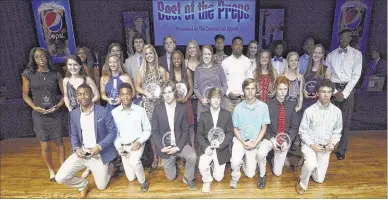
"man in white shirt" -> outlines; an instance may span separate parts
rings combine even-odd
[[[163,56],[159,57],[159,65],[160,65],[165,68],[166,71],[169,72],[171,67],[171,55],[174,50],[175,50],[176,46],[176,41],[174,37],[170,35],[166,36],[165,36],[163,40],[164,42],[164,48],[166,52]]]
[[[272,65],[274,69],[275,69],[278,75],[279,76],[283,74],[285,70],[285,64],[287,61],[282,56],[285,48],[285,44],[284,41],[277,41],[276,43],[275,41],[273,48],[273,52],[274,56],[271,61],[272,61]]]
[[[141,65],[142,59],[143,61],[142,54],[145,43],[143,38],[139,35],[135,35],[133,41],[130,41],[134,47],[136,51],[134,55],[131,56],[125,60],[124,69],[125,72],[130,76],[133,81],[135,81],[136,75],[136,73],[139,69]]]
[[[355,87],[360,77],[362,69],[362,56],[361,52],[356,49],[348,46],[352,39],[351,35],[351,31],[348,29],[343,29],[339,34],[339,42],[340,47],[329,53],[327,57],[326,62],[332,73],[331,79],[334,84],[335,88],[334,95],[332,99],[332,103],[341,109],[343,120],[343,127],[341,139],[338,146],[336,155],[338,160],[344,160],[347,147],[348,141],[347,135],[349,131],[352,116],[354,107],[354,97]]]
[[[316,94],[318,97],[318,101],[314,104],[305,110],[299,129],[299,134],[302,141],[302,145],[301,149],[305,160],[302,169],[300,177],[296,184],[296,189],[297,193],[302,194],[307,190],[309,180],[311,175],[315,182],[319,183],[323,183],[327,170],[329,164],[330,154],[334,149],[334,147],[338,142],[340,140],[342,128],[342,115],[340,109],[333,105],[330,101],[334,88],[332,82],[326,78],[318,82],[316,86]]]
[[[225,109],[232,112],[235,106],[242,101],[242,98],[244,94],[241,87],[244,80],[247,78],[248,74],[247,74],[250,67],[250,61],[247,57],[242,54],[243,46],[243,39],[240,37],[234,37],[232,41],[232,55],[225,59],[221,64],[226,76],[228,87],[226,94],[227,98],[225,98]]]
[[[148,183],[145,178],[144,169],[141,160],[144,150],[145,143],[151,135],[151,126],[146,114],[145,108],[132,104],[133,90],[132,86],[128,83],[124,83],[119,86],[119,97],[121,101],[121,105],[112,110],[112,114],[118,131],[117,137],[114,144],[118,152],[121,157],[126,175],[129,181],[133,181],[137,178],[139,183],[141,184],[141,190],[145,193],[148,189]]]
[[[70,112],[70,136],[72,147],[74,152],[61,166],[55,178],[58,183],[71,187],[77,188],[81,192],[80,197],[84,199],[93,186],[86,179],[74,176],[77,172],[85,168],[90,169],[93,175],[95,183],[98,189],[103,190],[105,189],[114,171],[113,166],[110,162],[118,155],[113,144],[117,134],[117,130],[112,116],[110,111],[104,107],[92,103],[93,95],[92,90],[88,84],[84,83],[77,88],[77,99],[80,105],[80,107]]]
[[[164,102],[155,106],[154,109],[152,119],[152,136],[154,139],[156,147],[156,155],[162,158],[162,162],[166,175],[169,180],[173,180],[177,177],[176,164],[176,158],[178,157],[183,158],[186,162],[183,182],[188,185],[190,190],[196,190],[195,181],[195,174],[196,154],[193,148],[188,143],[189,128],[188,115],[186,109],[186,104],[177,103],[176,99],[177,93],[175,85],[172,81],[163,83],[162,88]]]

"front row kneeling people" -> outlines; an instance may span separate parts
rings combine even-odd
[[[77,88],[77,97],[80,107],[70,112],[70,131],[72,148],[74,152],[61,167],[55,177],[58,183],[77,188],[81,191],[81,197],[85,197],[92,186],[86,179],[75,177],[76,173],[86,167],[92,171],[96,186],[101,190],[105,189],[113,173],[113,167],[110,163],[117,155],[117,150],[122,159],[127,177],[131,181],[138,179],[142,191],[148,191],[148,183],[145,179],[144,170],[140,159],[144,149],[144,142],[148,140],[151,133],[155,140],[158,155],[162,157],[164,169],[169,180],[174,180],[177,176],[175,160],[177,156],[186,160],[185,172],[183,182],[187,184],[191,190],[195,190],[195,175],[196,153],[188,144],[189,124],[185,105],[176,102],[175,96],[176,90],[175,85],[170,82],[164,82],[162,89],[164,102],[155,106],[152,118],[152,127],[146,115],[144,108],[131,104],[133,87],[128,84],[122,84],[119,89],[119,93],[122,104],[110,113],[107,109],[92,103],[93,94],[91,87],[84,83]],[[210,109],[204,112],[199,120],[198,125],[197,137],[202,154],[199,161],[199,170],[202,176],[203,183],[202,192],[210,192],[210,186],[213,178],[220,182],[224,176],[225,164],[229,158],[231,162],[232,174],[230,184],[231,188],[237,188],[237,183],[241,175],[240,169],[242,165],[244,173],[251,178],[255,175],[257,164],[260,170],[258,188],[264,188],[266,184],[266,156],[271,149],[276,150],[272,166],[273,173],[277,176],[281,175],[284,162],[289,147],[288,140],[275,140],[279,134],[287,134],[291,140],[296,136],[299,119],[295,112],[295,104],[284,99],[288,90],[288,82],[284,77],[279,77],[276,82],[276,97],[268,102],[268,105],[255,98],[256,87],[254,79],[246,79],[242,84],[245,98],[235,109],[232,118],[229,111],[220,108],[222,94],[221,90],[214,88],[209,91]],[[305,111],[299,130],[302,142],[302,152],[304,156],[304,162],[301,173],[296,185],[296,191],[302,195],[307,188],[310,176],[315,182],[322,183],[326,174],[331,152],[341,137],[342,123],[341,111],[330,102],[333,90],[333,83],[327,79],[319,81],[316,86],[317,90],[318,101]],[[224,133],[224,139],[216,144],[208,139],[212,129],[217,129]]]

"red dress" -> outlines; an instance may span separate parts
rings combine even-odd
[[[264,74],[260,77],[259,84],[259,95],[260,93],[259,100],[260,100],[266,103],[267,103],[269,99],[268,96],[271,80],[269,74]]]

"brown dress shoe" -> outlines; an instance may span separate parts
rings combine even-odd
[[[300,186],[300,179],[298,179],[296,183],[296,192],[301,195],[304,194],[305,190]]]

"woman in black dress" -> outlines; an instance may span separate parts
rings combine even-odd
[[[37,137],[40,141],[43,158],[49,170],[50,177],[50,181],[55,182],[55,172],[52,160],[50,145],[50,141],[55,141],[58,156],[62,165],[65,157],[64,146],[62,138],[62,134],[61,115],[58,110],[64,103],[63,98],[58,98],[58,85],[62,91],[62,77],[53,68],[51,58],[46,50],[41,48],[35,47],[30,51],[29,58],[29,62],[26,68],[21,75],[22,75],[22,83],[23,99],[32,109],[33,129]],[[32,94],[32,100],[29,94],[30,90]]]

